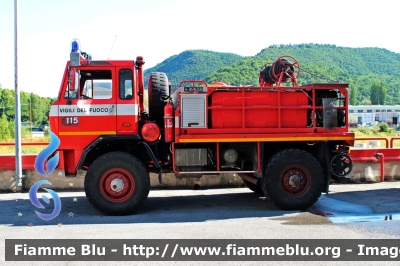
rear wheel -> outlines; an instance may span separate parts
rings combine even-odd
[[[167,75],[162,72],[154,72],[150,74],[148,82],[148,90],[149,96],[148,94],[149,108],[149,114],[152,120],[155,120],[158,125],[163,125],[164,108],[166,99],[170,96],[168,81]]]
[[[262,180],[262,188],[264,192],[275,204],[283,209],[290,210],[299,210],[307,208],[316,202],[320,196],[323,188],[324,174],[320,164],[314,156],[302,150],[294,149],[288,149],[279,152],[272,157],[269,162],[267,168],[266,173]]]
[[[85,177],[85,193],[90,203],[100,212],[109,215],[123,215],[132,214],[142,203],[147,197],[149,193],[150,187],[149,177],[148,173],[141,162],[135,157],[127,153],[121,152],[111,152],[100,157],[93,162],[88,171]]]

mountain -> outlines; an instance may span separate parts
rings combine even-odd
[[[147,87],[148,77],[151,72],[165,72],[167,75],[170,82],[172,82],[172,87],[174,88],[178,86],[180,81],[187,79],[195,80],[196,79],[204,79],[206,76],[222,67],[230,65],[235,62],[240,60],[244,57],[231,53],[225,53],[202,50],[189,50],[172,56],[155,66],[144,71],[145,79],[145,87]]]
[[[400,54],[381,48],[358,48],[340,47],[335,45],[307,44],[293,44],[288,45],[272,45],[262,50],[256,55],[249,57],[244,57],[230,53],[224,53],[201,50],[189,50],[170,57],[158,65],[145,71],[145,84],[147,88],[147,79],[150,72],[165,72],[172,83],[173,89],[177,87],[180,81],[187,79],[201,79],[211,83],[218,81],[223,81],[231,85],[258,84],[258,74],[264,64],[273,62],[279,57],[285,55],[294,57],[299,63],[301,68],[298,83],[302,85],[315,82],[333,82],[338,81],[350,84],[349,92],[356,95],[352,104],[370,104],[370,89],[373,83],[377,81],[383,82],[387,89],[386,104],[395,105],[400,104],[400,60]]]
[[[338,47],[334,45],[304,44],[297,45],[274,45],[264,49],[259,53],[252,57],[245,58],[230,65],[223,67],[204,78],[209,83],[216,81],[223,81],[231,85],[250,84],[254,85],[258,84],[258,73],[263,65],[275,61],[279,56],[288,55],[294,57],[299,63],[301,68],[300,75],[298,79],[298,84],[305,84],[315,82],[330,82],[339,80],[340,82],[349,83],[351,91],[356,93],[357,104],[370,104],[370,94],[369,90],[374,81],[381,81],[385,83],[387,90],[386,104],[400,104],[400,64],[400,54],[392,52],[388,50],[379,48],[358,48]],[[307,71],[316,75],[311,75]]]

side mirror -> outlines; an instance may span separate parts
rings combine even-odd
[[[68,83],[69,81],[69,87],[70,91],[75,91],[75,89],[77,84],[76,80],[77,82],[78,73],[75,68],[71,68],[69,72]]]

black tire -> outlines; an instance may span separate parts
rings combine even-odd
[[[162,72],[152,72],[149,77],[148,84],[148,92],[149,110],[149,114],[152,120],[156,121],[157,125],[163,126],[164,106],[165,108],[166,100],[170,95],[167,75]]]
[[[134,156],[124,152],[110,152],[100,157],[93,162],[86,174],[84,184],[86,196],[91,204],[100,212],[107,215],[126,215],[134,213],[147,197],[150,189],[150,185],[149,174],[141,162]]]
[[[263,194],[263,190],[262,189],[260,180],[256,183],[258,184],[253,184],[253,183],[246,181],[244,181],[245,184],[249,189],[258,194]]]
[[[276,153],[269,161],[265,175],[262,180],[262,188],[265,194],[279,207],[286,210],[302,210],[314,204],[320,196],[323,189],[324,179],[324,174],[321,165],[314,156],[302,150],[294,149],[287,149]]]

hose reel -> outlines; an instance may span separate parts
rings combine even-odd
[[[269,64],[265,64],[260,71],[259,77],[260,85],[261,86],[268,84],[271,85],[276,83],[278,87],[282,83],[293,82],[294,87],[298,85],[296,80],[299,75],[300,71],[300,66],[297,60],[290,56],[283,56],[278,58],[275,62]]]

